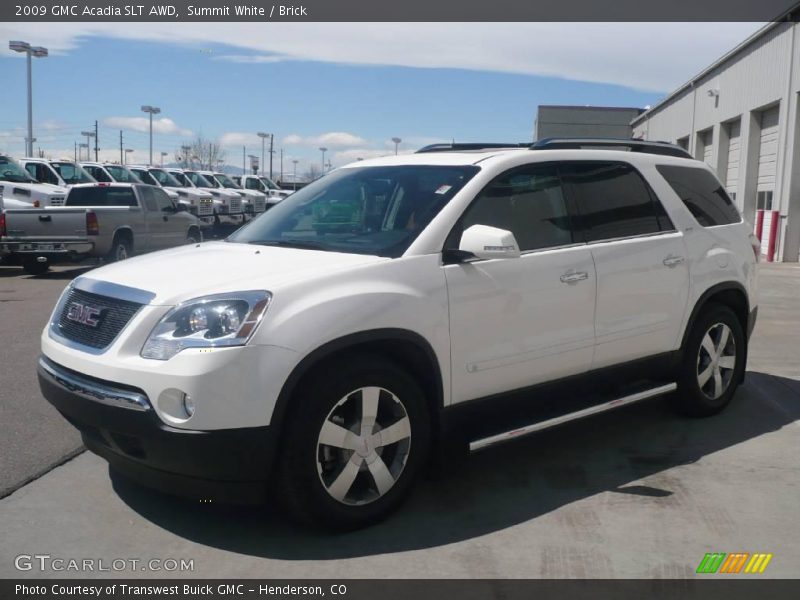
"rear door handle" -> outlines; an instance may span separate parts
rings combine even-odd
[[[680,256],[675,256],[672,255],[668,256],[662,261],[664,265],[668,267],[673,267],[685,261],[684,257]]]
[[[560,277],[561,282],[566,283],[572,283],[588,279],[589,276],[587,272],[577,272],[571,271],[564,274]]]

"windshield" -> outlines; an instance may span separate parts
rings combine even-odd
[[[190,187],[188,188],[194,187],[183,172],[172,172],[171,174],[179,183],[181,187]]]
[[[125,183],[141,183],[141,179],[139,177],[126,167],[119,165],[106,165],[105,168],[109,174],[113,177],[116,182]]]
[[[0,156],[0,180],[21,183],[32,183],[36,181],[29,173],[20,166],[12,159]]]
[[[197,187],[214,188],[219,187],[219,184],[210,181],[202,175],[195,172],[188,171],[184,173],[188,179]]]
[[[234,189],[242,189],[238,185],[225,174],[215,174],[214,176],[219,183],[225,188]]]
[[[265,176],[260,176],[259,178],[264,184],[268,189],[275,190],[279,190],[282,188],[280,188],[269,178]]]
[[[52,162],[51,164],[66,184],[71,185],[85,183],[93,183],[97,181],[80,167],[74,163],[68,162]]]
[[[433,218],[480,169],[473,166],[434,166],[405,165],[401,166],[348,168],[333,172],[297,192],[227,238],[233,242],[306,248],[322,250],[394,257],[400,256]]]
[[[183,187],[183,184],[179,181],[171,174],[167,172],[160,169],[150,169],[149,174],[155,179],[163,186],[168,187]]]
[[[151,175],[147,170],[143,169],[132,169],[139,182],[154,186],[159,187],[158,183]]]

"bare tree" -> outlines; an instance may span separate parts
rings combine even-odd
[[[199,134],[194,140],[182,145],[180,149],[176,150],[175,155],[175,160],[188,168],[197,168],[205,170],[216,170],[219,163],[225,159],[225,151],[217,140],[213,140],[206,138]]]
[[[304,178],[308,181],[314,181],[322,175],[322,172],[320,167],[314,163],[310,163],[306,171],[305,170]]]

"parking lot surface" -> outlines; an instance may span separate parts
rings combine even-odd
[[[15,555],[42,553],[66,559],[192,559],[194,570],[167,574],[171,576],[211,577],[350,578],[415,577],[558,578],[691,577],[706,552],[766,552],[774,555],[762,577],[797,577],[800,573],[800,454],[800,355],[797,351],[800,316],[800,266],[762,265],[759,319],[751,346],[747,380],[726,412],[710,419],[692,420],[676,417],[660,399],[569,425],[474,455],[442,479],[422,481],[408,504],[387,521],[369,529],[343,535],[314,533],[292,527],[273,506],[242,508],[193,503],[146,490],[110,473],[104,461],[90,454],[82,453],[0,500],[0,577],[165,576],[163,571],[62,572],[14,569]],[[0,272],[0,325],[2,334],[0,418],[3,486],[14,487],[60,462],[78,448],[79,438],[39,395],[33,368],[41,329],[57,295],[74,272],[66,270],[41,278]]]

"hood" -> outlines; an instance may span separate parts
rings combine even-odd
[[[54,196],[65,196],[68,190],[63,187],[50,184],[35,183],[29,182],[22,183],[6,181],[0,181],[0,186],[4,187],[4,194],[7,198],[13,196],[13,189],[16,188],[27,190],[33,193],[33,199]]]
[[[249,199],[254,200],[265,197],[265,194],[254,190],[244,189],[239,189],[235,190],[231,190],[241,195],[245,198]]]
[[[196,188],[187,188],[181,187],[165,186],[164,189],[166,190],[170,190],[179,194],[180,195],[184,193],[186,194],[186,197],[195,198],[214,198],[209,192]]]
[[[189,245],[132,258],[96,269],[75,281],[87,279],[104,281],[148,291],[156,295],[151,304],[160,305],[173,305],[186,300],[210,294],[249,290],[267,290],[276,293],[277,288],[290,282],[311,277],[315,274],[328,276],[333,271],[388,260],[383,257],[222,242],[209,242],[197,245]]]

